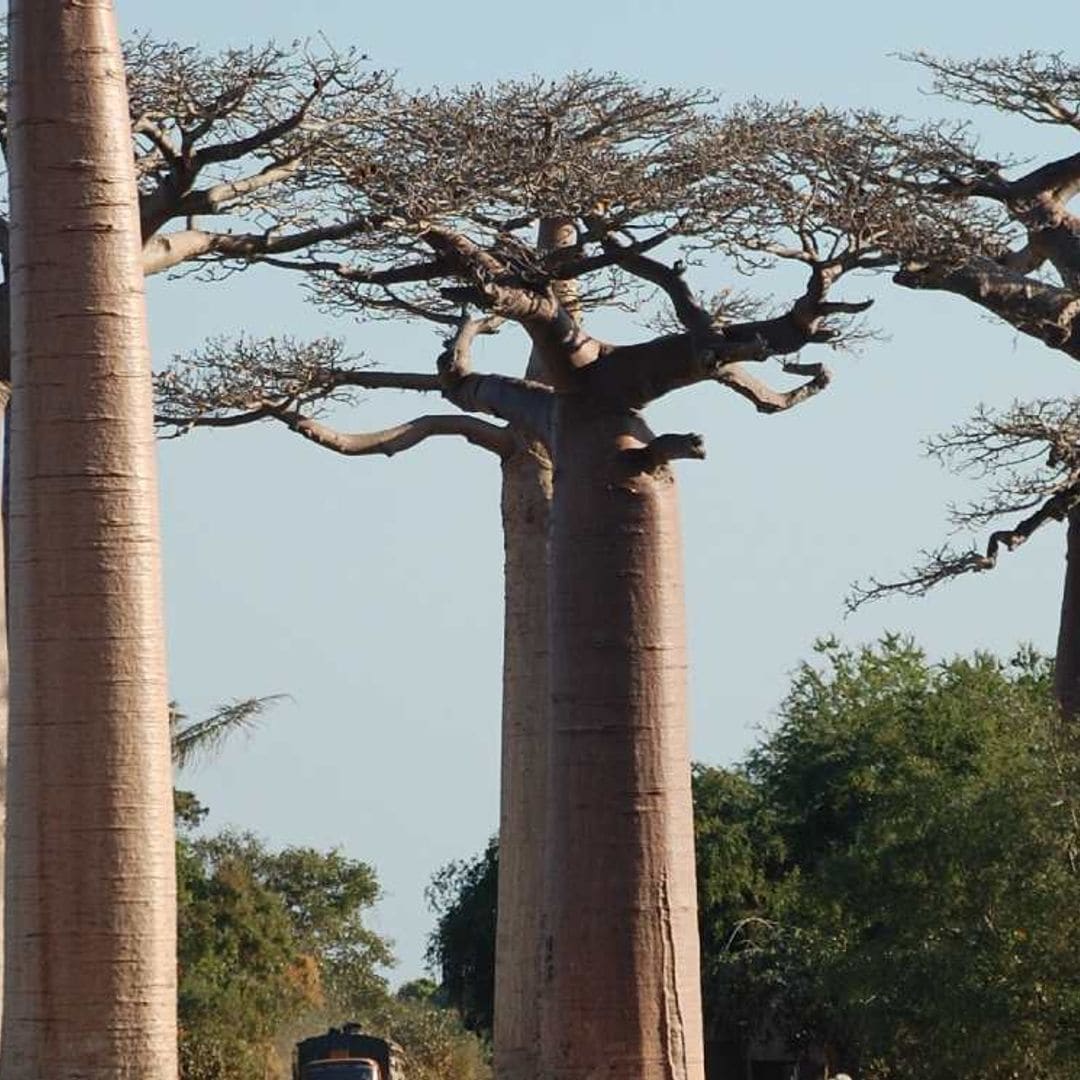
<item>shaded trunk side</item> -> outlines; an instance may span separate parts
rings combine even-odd
[[[8,500],[10,455],[9,448],[10,416],[9,408],[10,398],[9,383],[0,380],[0,417],[2,456],[0,464],[0,990],[3,986],[4,957],[3,934],[5,903],[5,892],[3,887],[4,867],[6,862],[7,775],[9,683],[7,599]],[[0,992],[0,1030],[2,1030],[3,996]]]
[[[175,878],[150,365],[146,333],[139,231],[123,64],[111,4],[104,0],[12,0],[9,11],[13,398],[10,581],[11,684],[6,1001],[0,1073],[23,1080],[176,1080]]]
[[[498,1080],[536,1080],[539,1045],[539,991],[544,812],[547,790],[548,717],[549,713],[547,608],[547,531],[551,489],[551,463],[543,447],[523,441],[502,466],[502,516],[505,551],[505,610],[499,878],[495,977],[494,1066]]]
[[[686,658],[680,535],[674,477],[667,466],[643,473],[619,454],[650,442],[651,434],[636,414],[591,414],[587,404],[564,398],[558,405],[554,454],[556,466],[550,540],[550,583],[552,726],[549,772],[547,872],[549,933],[543,948],[542,1076],[547,1080],[597,1080],[604,1077],[641,1080],[702,1080],[703,1056],[693,828],[686,714]]]
[[[1080,713],[1080,507],[1074,507],[1068,515],[1066,567],[1056,652],[1055,681],[1055,693],[1064,716],[1074,720]]]

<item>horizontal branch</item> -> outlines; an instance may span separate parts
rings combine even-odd
[[[1045,164],[1014,180],[1006,183],[1007,197],[1011,199],[1031,199],[1041,195],[1052,195],[1067,202],[1076,191],[1076,187],[1080,182],[1080,152]]]
[[[143,243],[143,273],[150,275],[170,269],[187,261],[209,256],[255,262],[263,256],[293,252],[322,243],[343,239],[368,230],[376,223],[373,219],[363,217],[336,224],[330,224],[290,233],[237,234],[191,229],[155,234]]]
[[[920,265],[905,267],[892,276],[895,283],[907,288],[945,291],[963,296],[995,314],[1018,330],[1075,359],[1080,359],[1080,293],[1027,277],[989,258],[978,257],[959,267],[947,268]]]
[[[578,372],[579,389],[595,399],[630,408],[641,408],[669,393],[713,378],[727,365],[743,360],[755,360],[765,357],[761,341],[728,341],[718,329],[706,342],[690,332],[663,336],[631,345],[610,347],[593,363]]]
[[[446,414],[426,415],[380,431],[357,433],[343,433],[310,417],[300,416],[292,412],[274,412],[271,417],[285,424],[301,436],[324,448],[346,456],[383,455],[389,457],[411,448],[432,437],[445,436],[461,437],[471,444],[503,457],[512,452],[514,441],[508,429],[473,416]]]

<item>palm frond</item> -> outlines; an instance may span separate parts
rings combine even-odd
[[[203,719],[191,721],[177,708],[176,703],[170,703],[170,724],[172,757],[174,765],[181,769],[213,756],[232,735],[241,730],[250,732],[269,707],[288,696],[282,693],[267,696],[236,700],[222,706],[212,715]]]

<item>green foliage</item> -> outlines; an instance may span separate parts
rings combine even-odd
[[[1080,884],[1076,874],[1078,749],[1074,733],[1062,728],[1053,704],[1048,663],[1028,652],[1007,665],[985,655],[934,666],[910,642],[888,637],[878,647],[853,650],[822,642],[823,665],[801,667],[781,710],[779,726],[736,775],[699,770],[697,781],[706,967],[706,1007],[715,1025],[732,1024],[751,1036],[765,1016],[794,1043],[830,1044],[842,1063],[866,1078],[1002,1080],[1017,1075],[1066,1080],[1080,1068],[1080,985],[1075,958],[1080,941]],[[699,796],[703,789],[727,791],[706,815]]]
[[[239,699],[220,707],[216,713],[204,719],[193,721],[180,711],[175,701],[169,703],[169,716],[172,760],[175,766],[181,769],[194,763],[214,756],[226,741],[239,731],[250,732],[268,708],[286,696],[278,694],[259,698]]]
[[[388,999],[363,1018],[366,1029],[391,1039],[405,1049],[407,1057],[407,1080],[490,1080],[490,1071],[483,1043],[465,1029],[456,1011],[442,1007],[431,1001]]]
[[[314,1008],[327,1007],[348,1015],[387,995],[385,983],[377,968],[392,961],[388,944],[364,926],[363,917],[379,895],[372,868],[334,851],[323,853],[301,847],[272,852],[250,834],[228,832],[198,838],[184,832],[177,845],[179,914],[179,1016],[184,1080],[244,1080],[264,1077],[274,1059],[273,1040],[282,1025]],[[188,821],[200,821],[202,810],[190,796],[179,806]]]
[[[435,875],[427,891],[427,900],[438,916],[437,925],[429,940],[427,955],[429,965],[441,974],[441,991],[447,1002],[459,1012],[467,1028],[490,1038],[493,1024],[495,927],[497,898],[498,856],[497,839],[493,838],[483,853],[470,860],[455,861],[441,868]]]
[[[418,980],[391,996],[379,969],[393,962],[388,943],[364,925],[364,917],[379,895],[373,869],[340,853],[293,847],[275,853],[250,834],[226,831],[210,837],[195,837],[189,829],[202,821],[206,811],[190,793],[177,792],[177,811],[181,829],[178,856],[181,1080],[263,1080],[286,1077],[293,1042],[347,1019],[358,1020],[368,1032],[392,1039],[405,1049],[409,1080],[484,1080],[489,1074],[482,1043],[464,1029],[456,1012],[441,1007],[430,981]]]
[[[180,976],[178,1009],[183,1080],[246,1080],[264,1076],[272,1059],[271,1042],[278,1027],[292,1014],[318,1003],[322,995],[314,959],[302,952],[286,908],[279,897],[260,878],[253,860],[263,853],[254,838],[225,834],[206,840],[181,839],[178,845],[179,960]]]
[[[439,986],[435,981],[429,978],[423,977],[408,982],[400,986],[395,995],[398,1000],[404,1002],[429,1003],[437,1003],[439,999]]]
[[[490,1074],[482,1043],[464,1029],[456,1012],[443,1008],[431,980],[415,980],[392,997],[379,970],[394,961],[388,943],[365,925],[365,915],[380,896],[374,869],[337,851],[322,852],[298,846],[272,852],[252,834],[227,831],[211,837],[194,834],[208,813],[192,792],[176,790],[173,797],[179,837],[177,842],[180,1080],[286,1080],[294,1042],[348,1019],[359,1020],[367,1031],[396,1041],[406,1052],[409,1080],[487,1080]],[[189,722],[173,705],[171,712],[174,759],[180,767],[203,754],[216,752],[231,733],[249,727],[273,697],[236,702],[204,721]]]

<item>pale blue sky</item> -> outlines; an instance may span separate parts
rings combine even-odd
[[[251,740],[231,746],[218,762],[185,779],[211,807],[210,825],[251,828],[275,844],[335,845],[376,865],[385,893],[377,927],[396,940],[399,980],[419,974],[430,920],[421,892],[436,866],[479,850],[497,825],[501,580],[497,465],[471,448],[443,442],[388,461],[338,459],[277,428],[198,434],[161,446],[172,693],[195,715],[230,697],[281,691],[293,695]],[[784,693],[788,673],[823,632],[862,642],[888,629],[910,631],[937,656],[980,646],[1007,653],[1022,641],[1053,647],[1064,536],[1045,532],[993,574],[956,583],[926,601],[892,600],[843,621],[841,599],[853,579],[897,570],[942,533],[944,504],[967,489],[920,456],[919,440],[968,415],[979,401],[1004,405],[1015,396],[1073,392],[1076,376],[1072,362],[1017,337],[959,300],[909,294],[869,279],[847,284],[846,297],[880,296],[871,316],[890,340],[831,360],[837,379],[828,392],[790,416],[759,418],[740,399],[706,386],[664,402],[649,413],[660,430],[698,430],[706,436],[710,459],[681,466],[691,635],[693,747],[697,759],[724,764],[741,757]],[[457,4],[190,0],[180,5],[118,0],[122,25],[210,48],[273,38],[283,42],[324,32],[336,45],[356,44],[411,85],[458,83],[587,67],[618,71],[652,83],[709,86],[733,101],[756,96],[869,105],[918,117],[944,107],[920,94],[921,73],[888,54],[918,47],[966,56],[1056,46],[1055,29],[1072,24],[1074,4],[1044,3],[1037,21],[985,16],[985,4],[911,2],[897,6],[836,2],[827,5],[607,2],[514,5],[479,2]],[[150,289],[151,334],[159,362],[217,332],[337,334],[385,365],[421,369],[433,363],[438,341],[429,330],[327,319],[305,303],[294,279],[253,272],[216,286],[154,280]],[[1050,153],[1071,149],[1061,135],[976,114],[988,148]],[[416,403],[393,394],[370,402],[344,422],[357,429],[408,417]],[[519,366],[525,344],[509,332],[478,355],[480,365]],[[641,332],[631,321],[605,321],[603,333],[623,341]],[[725,282],[713,271],[695,279],[705,292]]]

